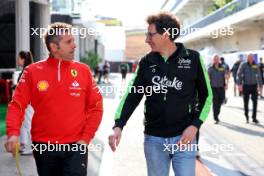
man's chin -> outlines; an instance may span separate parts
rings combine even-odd
[[[69,60],[74,60],[74,53],[70,53],[69,58]]]
[[[154,52],[158,52],[158,50],[157,49],[151,48],[151,51]]]
[[[65,57],[65,60],[70,60],[68,61],[73,60],[74,60],[74,56],[68,56],[70,57]]]

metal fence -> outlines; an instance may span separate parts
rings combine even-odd
[[[217,10],[211,14],[207,16],[206,16],[193,24],[183,29],[183,31],[185,31],[182,36],[185,36],[191,33],[193,31],[189,29],[197,29],[205,27],[215,22],[225,18],[236,13],[241,11],[247,8],[260,2],[264,1],[264,0],[235,0],[230,3],[226,4],[225,6]]]

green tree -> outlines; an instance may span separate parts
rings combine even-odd
[[[86,50],[84,57],[80,60],[81,62],[86,64],[90,66],[89,67],[93,70],[96,68],[101,61],[101,59],[98,54],[92,51],[87,52]]]
[[[218,9],[223,7],[227,4],[233,1],[234,0],[213,0],[214,3],[212,7],[208,9],[208,14],[210,14]]]
[[[216,8],[217,9],[221,8],[227,4],[233,1],[234,0],[213,0],[214,2],[214,4]]]

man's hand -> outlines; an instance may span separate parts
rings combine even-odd
[[[17,143],[20,147],[19,136],[10,136],[7,140],[6,144],[5,142],[5,147],[7,152],[12,153],[13,157],[15,157],[15,150]]]
[[[178,144],[187,144],[191,142],[195,137],[198,130],[197,127],[196,127],[192,125],[191,125],[184,130],[182,135],[180,139],[177,143]]]
[[[228,84],[226,84],[224,88],[226,91],[228,88]]]
[[[113,134],[109,136],[109,146],[110,146],[112,151],[114,152],[116,149],[116,148],[118,145],[121,139],[121,136],[122,132],[121,128],[117,127],[116,126],[113,130]]]
[[[261,91],[263,87],[262,84],[260,87],[259,85],[257,89],[258,93],[259,94],[261,95]]]
[[[242,85],[238,85],[238,88],[240,92],[243,92],[243,88]]]

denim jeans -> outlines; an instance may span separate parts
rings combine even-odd
[[[181,136],[172,137],[168,138],[158,137],[147,135],[145,133],[144,144],[144,150],[147,166],[148,176],[169,176],[170,165],[172,164],[172,166],[175,176],[195,176],[196,148],[196,142],[195,138],[189,145],[182,145],[182,148],[175,144],[179,141]]]

